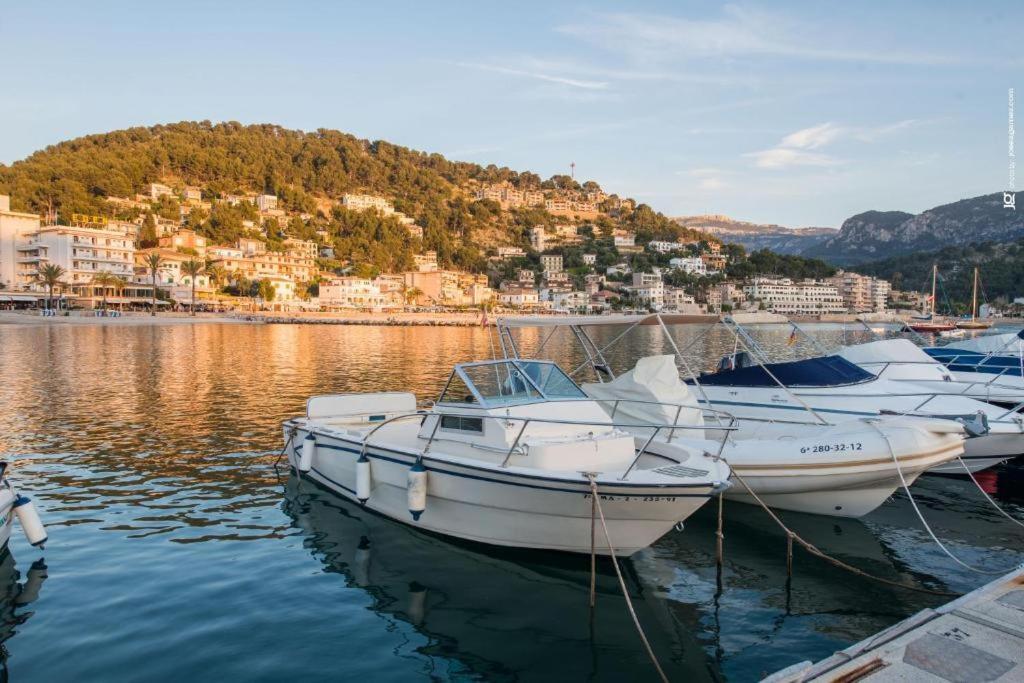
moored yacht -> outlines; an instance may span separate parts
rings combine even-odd
[[[789,510],[845,517],[861,517],[878,507],[901,486],[900,471],[909,486],[925,471],[948,463],[963,452],[962,426],[949,420],[910,418],[867,418],[831,424],[816,424],[787,419],[737,419],[724,413],[710,413],[706,420],[689,386],[680,379],[673,355],[641,358],[633,369],[609,381],[581,385],[587,394],[600,400],[618,420],[633,418],[641,425],[675,406],[682,406],[681,419],[704,427],[709,438],[727,437],[720,455],[746,483],[734,483],[725,496],[746,503],[756,503],[747,486],[769,506]],[[673,458],[677,448],[662,431],[647,448],[651,453]],[[642,438],[651,438],[651,429],[638,426],[632,430]],[[718,424],[734,426],[734,430],[724,435],[717,433]]]
[[[838,354],[882,380],[901,387],[900,393],[913,400],[921,399],[911,412],[916,414],[978,416],[977,426],[980,430],[967,443],[963,460],[972,473],[998,464],[1024,452],[1024,415],[993,404],[1019,403],[1024,400],[1024,387],[1018,392],[1005,382],[997,383],[994,376],[988,376],[988,381],[965,381],[907,339],[884,339],[840,348]],[[933,469],[935,473],[964,474],[963,466],[955,461]],[[899,395],[884,400],[887,404],[895,402]],[[928,393],[921,397],[921,389]]]
[[[676,358],[689,368],[658,315],[627,319],[597,316],[544,319],[504,319],[499,321],[503,349],[510,354],[520,353],[510,331],[514,327],[570,327],[583,349],[598,381],[582,385],[587,394],[600,400],[614,419],[621,420],[629,410],[638,423],[650,418],[649,414],[635,414],[644,405],[695,420],[704,413],[713,421],[701,423],[711,438],[717,437],[716,425],[732,426],[721,455],[766,503],[780,508],[826,515],[859,517],[882,504],[904,481],[909,485],[924,471],[954,460],[964,450],[963,425],[948,419],[883,415],[871,399],[856,402],[856,409],[839,393],[833,407],[815,408],[818,396],[804,397],[807,388],[827,396],[837,388],[877,379],[841,358],[815,359],[797,364],[756,364],[742,351],[723,359],[718,371],[681,380]],[[612,324],[660,324],[676,354],[638,359],[634,368],[617,378],[603,354],[627,332],[619,333],[610,345],[601,348],[587,335],[586,326]],[[673,449],[664,432],[655,435],[649,449],[670,458]],[[753,498],[741,484],[734,483],[725,496],[753,503]],[[632,431],[646,437],[652,431],[638,427]]]
[[[458,364],[431,410],[419,411],[412,393],[382,393],[317,396],[308,400],[306,416],[285,421],[284,431],[290,464],[304,476],[381,514],[429,531],[494,545],[591,552],[592,480],[596,486],[615,550],[629,555],[651,544],[695,511],[713,495],[728,487],[729,467],[708,451],[708,440],[687,438],[688,425],[648,424],[649,428],[673,430],[678,451],[671,459],[644,449],[552,362],[505,360]],[[596,552],[608,554],[608,543],[597,534]]]

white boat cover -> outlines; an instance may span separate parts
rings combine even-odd
[[[995,353],[1016,354],[1020,352],[1022,341],[1016,333],[1005,333],[1001,334],[987,335],[945,345],[941,349],[949,348],[988,354]]]
[[[845,359],[855,364],[895,362],[910,363],[924,363],[938,365],[939,363],[908,339],[887,339],[843,347],[840,348],[839,353]]]
[[[633,369],[608,382],[583,384],[582,389],[591,398],[601,400],[607,411],[611,411],[614,405],[607,400],[624,399],[615,411],[614,422],[619,423],[660,424],[677,424],[691,426],[704,426],[703,414],[689,388],[681,379],[673,355],[659,355],[640,358]],[[685,434],[677,433],[677,437],[703,438],[703,430],[686,429]],[[679,405],[685,406],[676,421],[676,413]]]

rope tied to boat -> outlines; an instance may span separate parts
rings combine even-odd
[[[599,500],[598,490],[595,476],[592,472],[585,474],[590,483],[592,499],[592,510],[596,510],[601,523],[615,572],[629,612],[647,653],[663,683],[668,683],[669,680],[660,665],[648,640],[633,606],[618,561],[616,554]],[[592,541],[592,553],[593,551],[593,539]]]
[[[751,496],[768,514],[775,523],[787,534],[787,538],[797,542],[809,553],[835,566],[867,579],[873,580],[894,587],[933,595],[949,597],[961,595],[957,593],[910,585],[871,574],[829,555],[804,539],[785,524],[778,516],[753,490],[731,464],[732,474]]]
[[[885,441],[893,461],[902,486],[912,507],[928,534],[943,552],[959,565],[973,572],[988,575],[1002,575],[1013,569],[987,570],[972,566],[963,561],[953,554],[939,539],[925,519],[909,489],[909,487],[903,474],[901,466],[887,435],[871,420],[865,420]]]
[[[291,446],[293,440],[297,433],[297,429],[294,425],[290,425],[288,429],[288,435],[285,443],[274,463],[275,472],[279,475],[278,466],[285,454]]]

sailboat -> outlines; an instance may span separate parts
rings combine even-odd
[[[929,313],[925,316],[913,318],[914,322],[907,323],[907,327],[916,332],[923,333],[938,333],[955,329],[957,327],[952,322],[936,320],[934,316],[936,308],[937,270],[937,264],[933,264],[933,275],[931,300],[931,305]]]
[[[968,321],[961,321],[956,324],[957,328],[970,330],[981,329],[989,329],[993,324],[988,321],[982,321],[977,319],[977,298],[979,275],[979,268],[976,266],[974,270],[971,319]]]

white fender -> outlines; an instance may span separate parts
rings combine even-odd
[[[356,466],[356,496],[360,504],[365,504],[370,497],[371,485],[371,477],[370,462],[364,452],[357,461]]]
[[[414,521],[418,520],[425,509],[427,489],[427,473],[420,460],[418,459],[408,473],[408,482],[407,486],[408,506]]]
[[[33,546],[42,547],[47,540],[47,534],[34,504],[28,497],[18,495],[13,504],[14,511],[27,539]]]
[[[299,459],[297,465],[299,471],[304,473],[309,472],[312,467],[316,450],[316,440],[312,433],[309,433],[303,441]]]

